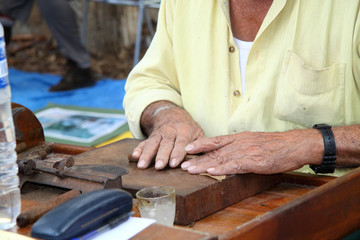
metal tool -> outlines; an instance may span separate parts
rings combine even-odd
[[[114,188],[122,188],[122,181],[121,176],[129,173],[126,169],[119,166],[101,165],[81,165],[73,166],[61,172],[51,166],[54,166],[43,161],[36,161],[35,173],[32,175],[24,175],[20,174],[20,188],[27,182],[62,188],[69,189],[76,189],[84,193],[99,189]]]
[[[16,132],[18,160],[20,183],[21,188],[27,182],[34,183],[68,189],[76,189],[83,193],[98,189],[107,188],[122,188],[122,183],[121,176],[128,173],[127,169],[119,166],[113,166],[98,164],[79,164],[77,165],[72,155],[59,152],[54,152],[52,148],[53,143],[45,142],[42,126],[34,114],[27,108],[19,104],[13,103],[12,108]]]

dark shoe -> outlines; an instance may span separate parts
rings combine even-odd
[[[0,22],[3,26],[4,32],[5,42],[7,46],[10,43],[12,34],[12,27],[14,23],[14,19],[8,16],[1,13],[0,14]]]
[[[9,27],[5,26],[3,27],[4,29],[4,33],[5,41],[6,45],[9,45],[11,41],[12,31],[12,27]]]
[[[57,91],[64,91],[76,89],[80,88],[89,87],[95,85],[96,81],[94,76],[90,68],[82,69],[76,66],[76,64],[69,64],[69,67],[67,72],[58,84],[53,86],[48,90],[52,92]]]

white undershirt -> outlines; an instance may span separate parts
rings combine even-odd
[[[240,40],[234,37],[234,40],[238,47],[239,51],[239,55],[240,71],[241,75],[242,91],[242,96],[244,96],[245,92],[245,79],[246,65],[249,53],[253,44],[253,42],[248,42]]]

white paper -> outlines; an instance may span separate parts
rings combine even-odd
[[[114,228],[95,237],[94,240],[127,240],[134,236],[152,224],[156,222],[155,221],[154,219],[141,218],[135,217],[130,217],[127,221]]]

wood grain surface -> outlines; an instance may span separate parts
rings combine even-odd
[[[176,191],[176,209],[175,224],[188,225],[198,220],[248,197],[256,194],[276,185],[281,179],[280,175],[257,175],[253,174],[235,175],[228,176],[221,182],[207,176],[196,175],[192,175],[180,168],[169,168],[159,171],[152,166],[144,170],[138,169],[135,162],[129,162],[128,156],[139,142],[139,140],[133,139],[125,139],[103,147],[85,152],[74,157],[75,165],[95,164],[118,165],[125,167],[128,171],[128,174],[122,177],[123,188],[131,193],[135,197],[136,192],[141,189],[147,187],[163,185],[170,185],[174,187]]]
[[[360,228],[360,179],[360,169],[356,169],[339,178],[292,173],[287,173],[276,175],[276,181],[281,181],[271,187],[228,206],[187,226],[176,225],[176,228],[181,228],[199,233],[206,233],[205,238],[216,236],[221,239],[339,239]],[[156,226],[136,237],[145,236],[149,239],[178,239],[179,234],[187,234],[188,231],[172,234],[173,228],[159,230]],[[26,200],[26,194],[22,194],[23,199],[22,203],[24,211],[35,204],[39,204],[40,198],[34,198],[32,193]],[[80,163],[96,163],[96,160],[84,153],[79,155]],[[24,228],[14,227],[12,231],[29,236],[31,228],[29,226]],[[112,161],[117,162],[122,158],[121,147],[114,145],[113,147],[118,148],[118,155]],[[200,176],[210,181],[217,181],[205,176]],[[106,154],[109,159],[115,156],[111,154]],[[49,191],[39,191],[46,195]],[[207,201],[218,201],[213,198]],[[124,165],[131,166],[131,162]],[[200,239],[205,236],[199,234]],[[106,152],[106,148],[100,150]],[[235,188],[232,186],[233,193]]]

